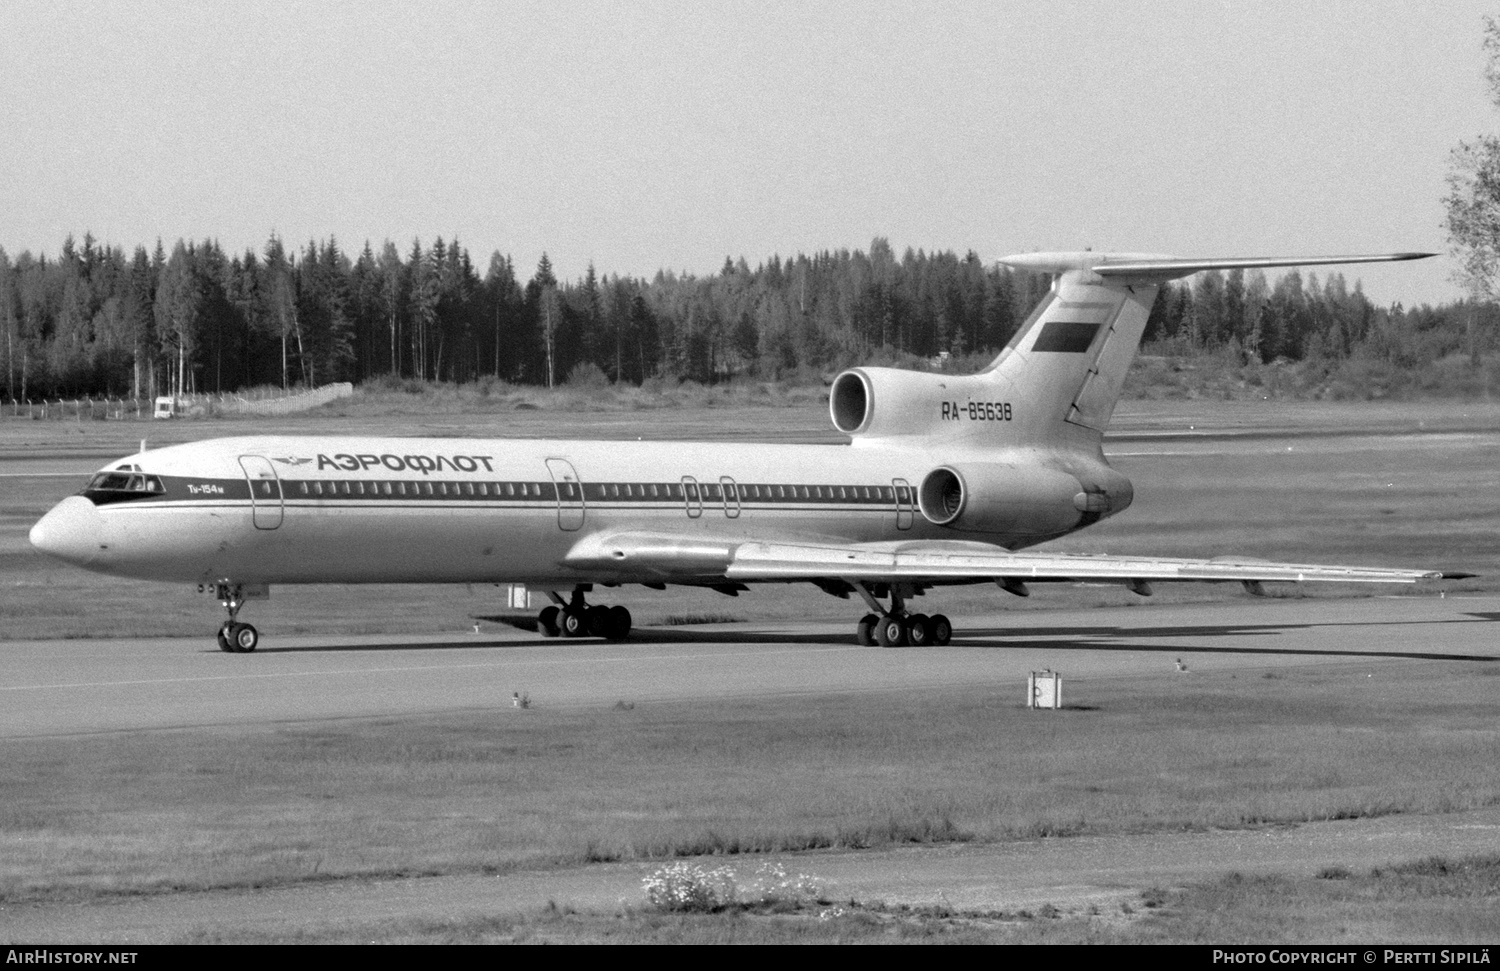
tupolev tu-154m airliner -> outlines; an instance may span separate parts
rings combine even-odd
[[[1030,253],[1000,261],[1012,268],[1053,275],[1050,291],[997,359],[977,375],[957,376],[872,367],[846,370],[830,386],[831,419],[850,445],[270,436],[217,439],[147,451],[112,462],[44,516],[29,533],[35,547],[66,562],[111,575],[195,584],[214,593],[229,615],[217,635],[225,652],[253,652],[260,635],[237,615],[276,583],[519,583],[552,598],[537,620],[543,634],[623,639],[632,627],[628,610],[586,603],[596,586],[684,584],[735,593],[754,583],[809,582],[838,597],[859,596],[869,609],[856,628],[861,644],[947,644],[953,629],[947,617],[910,611],[909,600],[938,585],[989,583],[1024,597],[1029,582],[1115,581],[1144,596],[1157,581],[1316,581],[1407,583],[1444,576],[1427,570],[1051,553],[1029,549],[1118,513],[1132,502],[1132,484],[1103,457],[1102,439],[1161,284],[1204,270],[1407,260],[1431,254],[1408,253],[1344,257],[1184,260],[1146,254]]]

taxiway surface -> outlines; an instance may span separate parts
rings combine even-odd
[[[210,637],[175,639],[16,641],[3,645],[6,662],[0,669],[0,738],[414,714],[510,707],[513,692],[525,692],[538,706],[608,706],[617,703],[802,693],[861,693],[988,683],[1014,690],[1020,702],[1028,672],[1052,668],[1074,686],[1095,678],[1158,677],[1173,674],[1179,658],[1190,672],[1391,659],[1500,661],[1500,597],[1426,594],[1354,600],[1248,600],[1214,604],[1143,606],[1005,613],[956,619],[955,641],[945,648],[870,648],[854,646],[847,624],[734,624],[639,630],[625,643],[548,638],[498,625],[478,633],[437,636],[291,637],[267,633],[253,655],[223,654]]]

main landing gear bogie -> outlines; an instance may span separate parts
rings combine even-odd
[[[941,614],[929,616],[924,614],[891,614],[879,615],[871,613],[864,616],[857,625],[857,642],[863,646],[899,647],[904,646],[945,646],[951,641],[952,625],[948,618]]]
[[[908,613],[905,608],[905,598],[911,595],[911,590],[892,584],[890,588],[890,609],[882,606],[868,585],[856,582],[853,586],[873,611],[859,620],[856,631],[857,642],[862,646],[880,645],[884,647],[915,646],[945,646],[951,641],[952,625],[946,615],[938,614],[930,616],[919,613]]]
[[[570,602],[561,602],[561,597],[553,597],[560,602],[542,609],[538,617],[539,632],[546,637],[566,636],[572,638],[596,636],[615,641],[627,639],[632,627],[632,618],[628,609],[622,606],[589,605],[585,603],[581,592],[575,592]]]

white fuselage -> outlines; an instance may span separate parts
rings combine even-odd
[[[36,526],[32,541],[57,556],[96,571],[140,578],[208,583],[229,579],[246,584],[299,583],[518,582],[546,587],[585,582],[713,582],[723,574],[713,550],[743,540],[868,542],[962,538],[1016,549],[1080,526],[1079,512],[1069,504],[1027,515],[1001,532],[963,533],[930,523],[917,508],[916,487],[935,466],[955,460],[955,452],[867,443],[863,446],[275,436],[212,440],[141,453],[106,467],[138,471],[162,484],[157,493],[72,497]],[[621,563],[587,553],[600,536],[660,533],[671,547],[660,561],[638,558]],[[1046,461],[1046,456],[1028,448],[1011,453],[1011,470]]]

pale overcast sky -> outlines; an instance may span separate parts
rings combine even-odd
[[[459,239],[482,269],[494,249],[511,255],[525,280],[545,249],[562,278],[580,278],[591,260],[601,272],[648,276],[660,268],[712,274],[728,255],[756,264],[774,254],[861,247],[884,235],[895,248],[974,250],[986,259],[1034,249],[1120,249],[1205,257],[1446,249],[1441,202],[1452,147],[1500,125],[1482,84],[1481,16],[1499,10],[1471,1],[1252,2],[634,3],[66,3],[8,0],[0,5],[0,247],[56,254],[67,233],[125,246],[214,237],[229,251],[261,250],[273,230],[293,246],[332,235],[353,253],[366,242]],[[1456,299],[1447,256],[1420,264],[1349,271],[1378,303]]]

